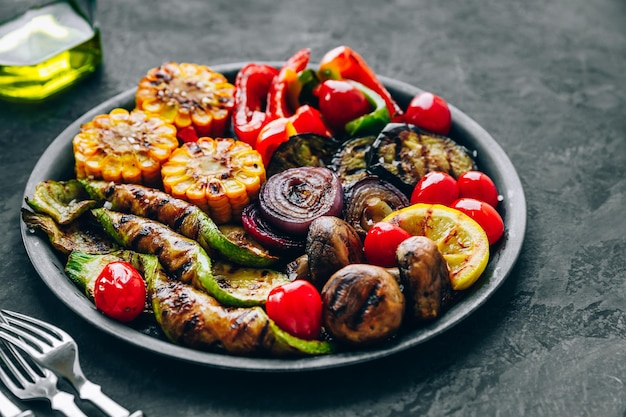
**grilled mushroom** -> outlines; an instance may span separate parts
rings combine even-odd
[[[400,287],[392,275],[383,268],[377,266],[364,264],[353,264],[340,269],[331,277],[322,290],[323,308],[323,322],[327,331],[338,340],[350,344],[366,345],[375,343],[386,339],[395,333],[401,325],[405,306],[405,300]]]
[[[338,270],[347,265],[354,263],[364,263],[364,258],[361,240],[354,228],[342,219],[331,216],[321,216],[311,223],[307,237],[305,253],[308,257],[309,273],[310,279],[318,288],[322,288],[330,276]]]
[[[429,321],[441,315],[449,305],[452,297],[452,291],[447,264],[435,242],[423,236],[414,236],[407,239],[400,244],[396,252],[396,256],[400,274],[400,279],[403,286],[407,304],[407,313],[413,323],[417,324]]]

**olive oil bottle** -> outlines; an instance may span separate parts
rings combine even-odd
[[[95,70],[102,61],[102,49],[99,31],[93,21],[93,16],[89,16],[72,0],[65,0],[49,3],[40,7],[32,8],[10,20],[0,23],[0,98],[18,101],[36,101],[44,99],[64,89]]]

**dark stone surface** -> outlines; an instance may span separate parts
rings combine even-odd
[[[184,416],[460,416],[624,416],[626,409],[626,236],[626,139],[626,4],[621,0],[438,1],[402,0],[349,2],[345,1],[139,1],[107,0],[100,3],[100,21],[104,41],[105,63],[97,74],[53,100],[37,105],[0,104],[0,257],[0,307],[28,313],[60,325],[78,339],[84,372],[129,409],[142,408],[149,417]],[[91,327],[56,299],[36,274],[21,244],[19,213],[24,186],[38,158],[55,136],[86,110],[133,85],[150,68],[168,60],[214,64],[253,60],[283,60],[302,47],[312,47],[314,61],[339,43],[354,47],[377,72],[437,93],[479,122],[497,139],[516,166],[525,188],[529,214],[525,245],[513,274],[490,300],[463,323],[426,344],[389,358],[348,368],[313,373],[253,374],[198,367],[148,354]],[[43,402],[29,403],[40,417],[52,415]]]

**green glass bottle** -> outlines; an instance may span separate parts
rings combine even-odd
[[[34,7],[7,21],[0,23],[0,98],[18,101],[35,101],[42,100],[66,88],[85,76],[95,71],[102,61],[102,48],[100,34],[94,19],[95,1],[89,1],[86,9],[72,0],[64,0],[49,3],[40,7]]]

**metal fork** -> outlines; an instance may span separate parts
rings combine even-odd
[[[13,401],[7,397],[4,393],[0,392],[0,416],[5,417],[35,417],[34,413],[30,410],[23,411],[13,403]]]
[[[57,389],[57,384],[58,378],[50,370],[40,368],[35,364],[28,363],[22,355],[14,347],[7,343],[3,343],[4,348],[0,348],[0,358],[4,363],[6,367],[0,367],[0,379],[15,396],[23,400],[44,399],[49,400],[52,409],[56,410],[69,417],[89,417],[78,408],[74,400],[74,395]]]
[[[2,309],[1,314],[5,319],[6,323],[0,322],[0,338],[15,345],[29,354],[36,363],[67,379],[76,390],[82,400],[90,401],[110,417],[143,417],[143,412],[139,410],[131,413],[103,393],[100,386],[88,380],[83,373],[79,362],[77,345],[73,338],[61,329],[50,324],[26,315]]]

